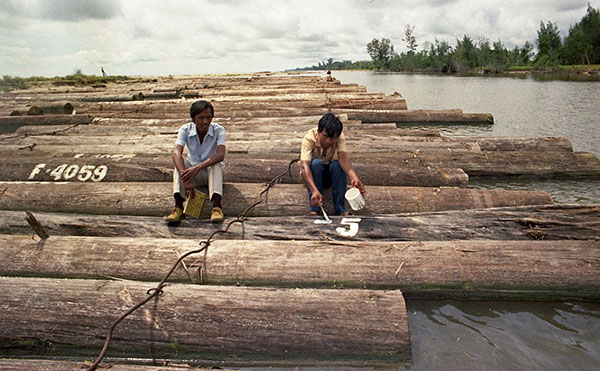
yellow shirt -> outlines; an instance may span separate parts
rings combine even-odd
[[[313,128],[308,131],[302,140],[300,160],[302,161],[306,160],[310,161],[313,159],[320,159],[324,164],[328,164],[332,161],[338,159],[338,151],[346,152],[346,141],[343,133],[341,133],[337,141],[324,151],[319,142],[318,128]]]

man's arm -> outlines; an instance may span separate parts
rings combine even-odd
[[[310,168],[311,160],[301,160],[301,175],[311,192],[311,197],[310,201],[312,206],[318,207],[322,206],[322,196],[315,184],[312,172]]]
[[[338,160],[342,168],[347,175],[351,182],[352,186],[358,188],[361,193],[364,194],[366,190],[365,190],[364,186],[353,168],[349,157],[346,151],[338,151]]]
[[[187,169],[186,170],[183,158],[183,146],[176,144],[174,148],[172,159],[174,164],[180,175],[182,184],[183,184],[186,198],[193,198],[195,194],[194,191],[193,179],[199,172],[202,169],[220,162],[224,159],[226,151],[226,145],[218,145],[216,148],[216,153],[205,160]]]

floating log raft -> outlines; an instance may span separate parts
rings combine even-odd
[[[497,240],[600,240],[600,205],[580,205],[559,204],[481,209],[459,210],[360,217],[357,234],[353,236],[345,236],[337,231],[337,227],[349,228],[341,223],[343,218],[332,216],[333,224],[314,224],[315,216],[299,216],[253,218],[245,222],[243,230],[234,227],[229,234],[223,234],[218,238],[253,240],[257,239],[276,240],[343,240],[362,241],[366,240],[407,241]],[[210,235],[216,227],[206,219],[186,219],[176,227],[167,225],[162,217],[153,217],[118,215],[111,216],[37,212],[35,216],[49,236],[146,237],[182,238],[199,238]],[[33,231],[27,222],[23,211],[0,211],[0,234],[11,234],[32,235]]]
[[[514,291],[517,297],[523,289],[539,295],[552,295],[552,291],[566,293],[571,291],[572,298],[600,299],[600,241],[457,241],[383,242],[273,241],[219,240],[211,243],[206,254],[184,258],[186,268],[180,266],[173,276],[173,280],[186,281],[194,277],[201,267],[203,282],[214,284],[259,284],[263,285],[316,287],[333,283],[343,287],[372,287],[400,288],[406,292],[424,292],[445,289],[450,291],[489,292],[510,297],[509,291]],[[198,242],[194,240],[143,238],[53,237],[39,242],[25,236],[0,236],[0,274],[7,276],[31,276],[93,278],[105,276],[136,280],[159,280],[177,259],[179,254],[198,249]]]
[[[294,365],[326,361],[342,366],[380,364],[399,366],[410,359],[410,345],[407,315],[402,294],[397,291],[288,289],[209,286],[172,284],[167,286],[154,306],[134,312],[116,328],[111,345],[113,354],[121,354],[120,348],[126,348],[128,357],[143,356],[178,356],[184,359],[246,362],[250,364],[279,361]],[[31,339],[51,342],[59,348],[63,346],[75,347],[77,354],[88,354],[101,346],[110,324],[116,317],[144,298],[152,284],[127,281],[110,281],[0,277],[1,299],[4,308],[0,313],[0,336],[4,339]]]
[[[39,156],[20,154],[0,162],[0,181],[21,181],[34,180],[38,181],[111,182],[167,182],[172,180],[173,163],[169,156],[81,156],[77,157],[65,155],[59,156],[46,156],[45,162],[40,162]],[[447,186],[468,187],[468,176],[460,169],[412,168],[394,164],[374,166],[370,164],[357,164],[353,167],[363,177],[365,185],[416,186]],[[258,159],[249,158],[226,158],[225,163],[226,177],[240,182],[257,183],[266,182],[287,171],[290,160]],[[282,183],[300,184],[300,163],[293,163],[290,168],[290,175],[281,178]]]
[[[172,208],[172,183],[92,183],[0,182],[0,209],[9,210],[53,211],[89,214],[111,214],[161,216]],[[539,191],[515,191],[472,189],[453,187],[404,187],[370,186],[366,196],[367,206],[356,214],[365,215],[481,208],[527,205],[552,204],[552,199],[547,193]],[[298,184],[280,184],[270,190],[265,201],[250,210],[250,216],[279,216],[304,215],[308,210],[306,187]],[[252,183],[225,183],[224,188],[223,205],[226,216],[238,216],[249,206],[255,202],[258,194],[264,189],[264,185]],[[330,192],[325,192],[325,206],[331,214]],[[210,211],[206,206],[202,215],[207,216]]]

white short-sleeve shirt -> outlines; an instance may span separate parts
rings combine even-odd
[[[185,148],[187,145],[188,159],[191,165],[195,165],[205,160],[216,153],[216,147],[219,145],[225,145],[226,141],[225,128],[219,124],[211,123],[202,143],[200,141],[194,121],[180,127],[177,138],[176,144],[183,146]]]

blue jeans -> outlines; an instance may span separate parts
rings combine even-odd
[[[331,162],[330,164],[326,165],[319,159],[313,159],[310,166],[315,184],[320,193],[323,195],[323,189],[328,188],[332,188],[332,195],[335,214],[342,214],[345,210],[345,193],[347,185],[347,176],[337,160]],[[308,188],[308,193],[310,209],[312,211],[320,212],[320,208],[312,206],[310,203],[312,192]]]

